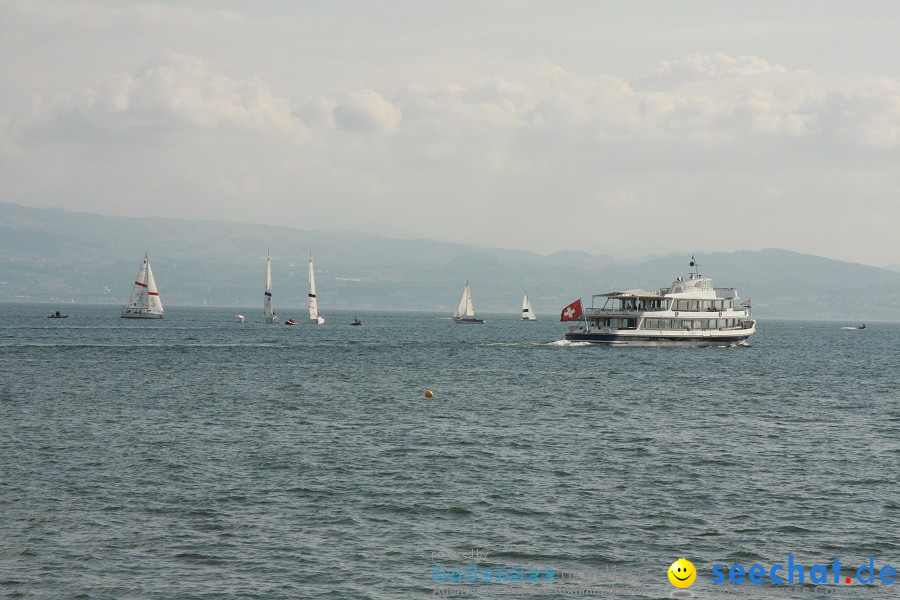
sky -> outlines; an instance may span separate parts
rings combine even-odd
[[[105,214],[227,220],[329,231],[352,231],[553,253],[565,249],[632,258],[664,253],[751,250],[774,247],[878,266],[900,266],[900,3],[892,1],[623,2],[435,1],[203,1],[171,2],[0,0],[0,202]]]

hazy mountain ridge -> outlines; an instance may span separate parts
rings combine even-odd
[[[315,232],[292,228],[216,221],[115,217],[0,204],[0,301],[82,302],[123,304],[130,294],[132,281],[144,252],[149,252],[164,303],[229,305],[261,308],[266,250],[271,249],[276,308],[302,309],[306,301],[308,252],[314,252],[321,309],[325,315],[330,307],[453,311],[465,281],[471,281],[476,311],[518,313],[523,292],[528,291],[539,317],[555,319],[563,305],[580,296],[589,304],[591,294],[626,288],[659,289],[689,270],[687,253],[642,260],[624,260],[578,252],[557,252],[547,257],[530,251],[484,248],[421,239],[403,240],[358,233]],[[703,274],[711,276],[718,287],[736,287],[743,298],[752,297],[756,317],[862,320],[897,320],[900,313],[900,272],[775,249],[697,255]]]

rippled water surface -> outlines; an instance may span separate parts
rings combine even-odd
[[[673,590],[665,571],[681,555],[692,561],[700,574],[690,590],[698,598],[719,598],[725,590],[775,598],[826,596],[826,587],[711,583],[712,565],[785,563],[790,555],[808,568],[813,564],[891,564],[900,572],[900,325],[870,323],[867,331],[842,330],[847,323],[762,321],[748,348],[714,349],[611,348],[560,343],[564,328],[552,315],[530,324],[505,315],[488,315],[484,326],[458,326],[438,314],[332,313],[323,327],[267,325],[250,312],[247,324],[230,323],[231,310],[173,307],[164,321],[119,320],[116,307],[71,307],[65,320],[46,319],[52,307],[6,304],[0,311],[0,592],[12,596],[104,598],[419,598],[460,591],[484,598],[501,597],[521,585],[479,581],[465,587],[445,581],[452,569],[536,569],[556,572],[555,581],[520,588],[550,599],[580,589],[603,589],[608,597],[667,598]],[[900,582],[879,586],[875,597],[900,597]],[[831,592],[863,586],[840,582]],[[488,557],[455,556],[476,549]],[[363,327],[349,327],[353,315],[363,320]]]

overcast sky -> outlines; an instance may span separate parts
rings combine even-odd
[[[550,252],[568,249],[633,257],[676,251],[727,251],[776,247],[880,266],[900,264],[900,2],[689,2],[284,1],[166,2],[0,0],[0,201],[120,215],[221,219],[326,230],[349,230]]]

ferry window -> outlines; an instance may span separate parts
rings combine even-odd
[[[699,302],[697,301],[691,301],[690,306],[690,310],[693,311],[698,311],[699,309]]]

